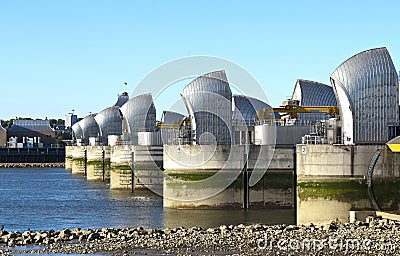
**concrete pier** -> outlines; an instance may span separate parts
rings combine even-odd
[[[246,145],[198,145],[170,146],[164,145],[164,166],[165,170],[164,187],[164,207],[173,208],[213,208],[228,207],[232,208],[255,207],[284,208],[294,208],[293,174],[294,162],[294,152],[292,147],[282,147],[272,150],[266,146],[250,146],[248,161],[248,174],[242,171],[245,161]],[[253,186],[245,186],[252,174],[261,176],[259,181]],[[268,170],[264,175],[259,173]]]
[[[79,174],[83,175],[86,174],[86,148],[82,146],[72,146],[70,149],[72,157],[72,173],[75,174]]]
[[[372,179],[373,194],[380,208],[387,210],[400,210],[400,197],[398,193],[400,189],[400,154],[394,154],[384,145],[328,145],[324,144],[314,145],[305,145],[301,144],[296,146],[297,172],[296,186],[297,202],[297,223],[300,224],[312,222],[317,223],[326,223],[337,218],[342,221],[348,221],[349,216],[348,211],[354,211],[377,210],[372,203],[373,199],[368,189],[367,173],[371,159],[377,150],[382,151],[374,167]]]
[[[110,165],[110,189],[132,189],[132,185],[134,182],[132,176],[133,153],[132,146],[114,146],[111,148]]]
[[[162,194],[163,176],[163,148],[159,146],[87,146],[83,147],[77,146],[69,146],[65,148],[67,153],[66,161],[73,174],[81,174],[86,175],[87,180],[110,180],[110,189],[124,189],[128,190],[141,189],[150,189],[159,194]]]
[[[148,189],[164,195],[164,207],[171,208],[289,208],[296,209],[296,220],[298,224],[313,222],[322,223],[338,218],[343,221],[348,221],[348,211],[361,210],[376,210],[371,202],[371,195],[368,189],[367,172],[372,157],[377,150],[382,151],[374,168],[372,182],[374,196],[379,206],[385,210],[400,210],[400,154],[393,153],[384,145],[352,145],[300,144],[295,147],[276,146],[273,151],[267,146],[251,145],[248,152],[245,145],[165,145],[161,147],[150,146],[76,147],[67,147],[66,152],[74,174],[86,174],[89,180],[103,180],[103,162],[109,162],[110,170],[110,189]],[[246,152],[248,153],[247,169],[244,169]],[[104,180],[109,177],[104,171]],[[254,177],[257,181],[254,185]]]
[[[72,171],[72,156],[73,148],[68,146],[65,149],[65,169],[68,171]]]
[[[110,189],[132,189],[133,184],[133,190],[138,189],[150,189],[159,194],[162,194],[163,175],[163,168],[162,170],[163,160],[162,147],[148,146],[120,146],[116,147],[113,147],[111,155],[111,170]],[[134,176],[132,178],[132,172]]]
[[[160,195],[162,195],[163,191],[163,147],[159,146],[133,146],[134,156],[134,174],[135,180],[134,189],[148,188]]]
[[[110,156],[111,146],[86,146],[87,153],[87,157],[86,174],[87,180],[110,180]]]

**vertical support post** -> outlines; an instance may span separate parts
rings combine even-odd
[[[105,179],[105,151],[103,146],[102,151],[102,181],[106,180]]]
[[[349,146],[351,147],[351,177],[354,177],[354,145]]]
[[[248,209],[249,207],[249,183],[248,170],[248,166],[247,155],[245,152],[244,157],[244,166],[242,171],[242,175],[243,193],[243,203],[242,208],[244,209]]]
[[[84,174],[86,177],[87,173],[87,150],[85,146],[84,148]]]
[[[134,193],[134,153],[132,150],[131,155],[131,192]]]
[[[294,204],[295,220],[295,225],[299,224],[297,222],[297,148],[296,143],[293,148],[293,183],[294,199],[293,204]]]

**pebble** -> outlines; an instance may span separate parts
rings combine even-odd
[[[78,228],[60,230],[15,232],[0,230],[0,255],[13,255],[16,251],[20,254],[91,254],[100,253],[116,255],[149,254],[157,254],[196,255],[200,254],[259,255],[327,255],[351,254],[368,255],[400,255],[400,222],[376,219],[368,223],[358,221],[354,223],[340,223],[334,222],[322,226],[313,224],[300,226],[292,225],[281,225],[269,226],[257,224],[251,225],[224,225],[214,228],[203,229],[198,227],[166,229],[161,230],[153,229],[146,229],[142,227],[121,229],[113,228],[103,228],[99,230],[86,230]],[[17,245],[43,245],[45,249],[19,250]],[[350,248],[342,245],[350,245],[357,240],[362,245],[358,247],[354,246]],[[328,241],[335,241],[337,244],[328,244]]]

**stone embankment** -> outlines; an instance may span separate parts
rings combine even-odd
[[[0,168],[63,168],[65,167],[65,163],[0,163]]]
[[[114,255],[146,254],[151,255],[244,255],[344,255],[400,255],[400,222],[384,219],[376,219],[369,222],[359,222],[342,224],[334,222],[327,225],[280,225],[270,226],[257,224],[253,225],[222,226],[215,228],[180,228],[157,230],[153,229],[133,228],[118,229],[114,228],[105,228],[98,230],[66,229],[58,231],[36,231],[14,232],[0,231],[0,254],[11,255],[15,253],[24,254],[30,253],[41,254],[59,253],[66,254],[89,254],[98,253]],[[23,250],[18,249],[18,245],[31,245],[29,244],[43,245],[43,248],[28,250],[29,246]]]

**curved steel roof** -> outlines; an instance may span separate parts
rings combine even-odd
[[[383,143],[388,140],[389,126],[395,125],[399,125],[399,100],[398,75],[388,51],[384,47],[369,50],[356,54],[341,64],[331,75],[331,83],[334,88],[341,114],[343,136],[347,138],[350,143]]]
[[[138,137],[137,132],[142,131],[154,131],[156,122],[156,111],[151,94],[143,94],[133,98],[128,101],[121,107],[121,111],[127,125],[128,131],[129,139],[135,146],[138,142]]]
[[[301,106],[336,106],[337,104],[336,98],[332,87],[328,85],[314,81],[299,79],[296,83],[294,91],[292,97],[293,100],[299,100]]]
[[[124,92],[120,95],[118,95],[117,102],[113,105],[116,106],[121,107],[129,100],[129,96],[127,92]]]
[[[299,79],[296,83],[292,96],[292,100],[300,100],[300,106],[337,106],[336,98],[332,87],[328,85],[314,81]],[[314,122],[317,120],[327,119],[330,116],[322,114],[315,114],[299,113],[297,119],[300,120],[308,120]]]
[[[96,137],[100,136],[100,130],[98,125],[94,117],[96,116],[93,114],[87,116],[80,121],[78,123],[82,130],[83,137],[85,140],[85,142],[88,142],[89,138],[92,137]]]
[[[82,139],[83,137],[83,133],[82,129],[79,124],[79,122],[78,122],[74,124],[71,128],[73,131],[75,135],[75,138],[78,139]]]
[[[232,114],[232,94],[226,76],[225,71],[216,71],[201,76],[192,81],[182,90],[181,95],[190,116],[192,127],[195,142],[199,144],[231,144]]]
[[[171,111],[163,111],[161,119],[161,123],[164,124],[172,125],[176,123],[177,123],[182,120],[185,116],[179,113]]]
[[[99,127],[100,133],[100,137],[101,135],[103,145],[107,145],[108,143],[108,135],[121,135],[122,133],[122,114],[119,107],[117,106],[113,106],[103,110],[100,112],[94,117]]]
[[[259,110],[263,110],[264,108],[268,108],[272,107],[268,104],[258,99],[252,97],[241,95],[235,95],[233,96],[234,106],[233,119],[236,126],[242,126],[246,125],[248,126],[256,124],[254,120],[257,116],[257,111]]]

